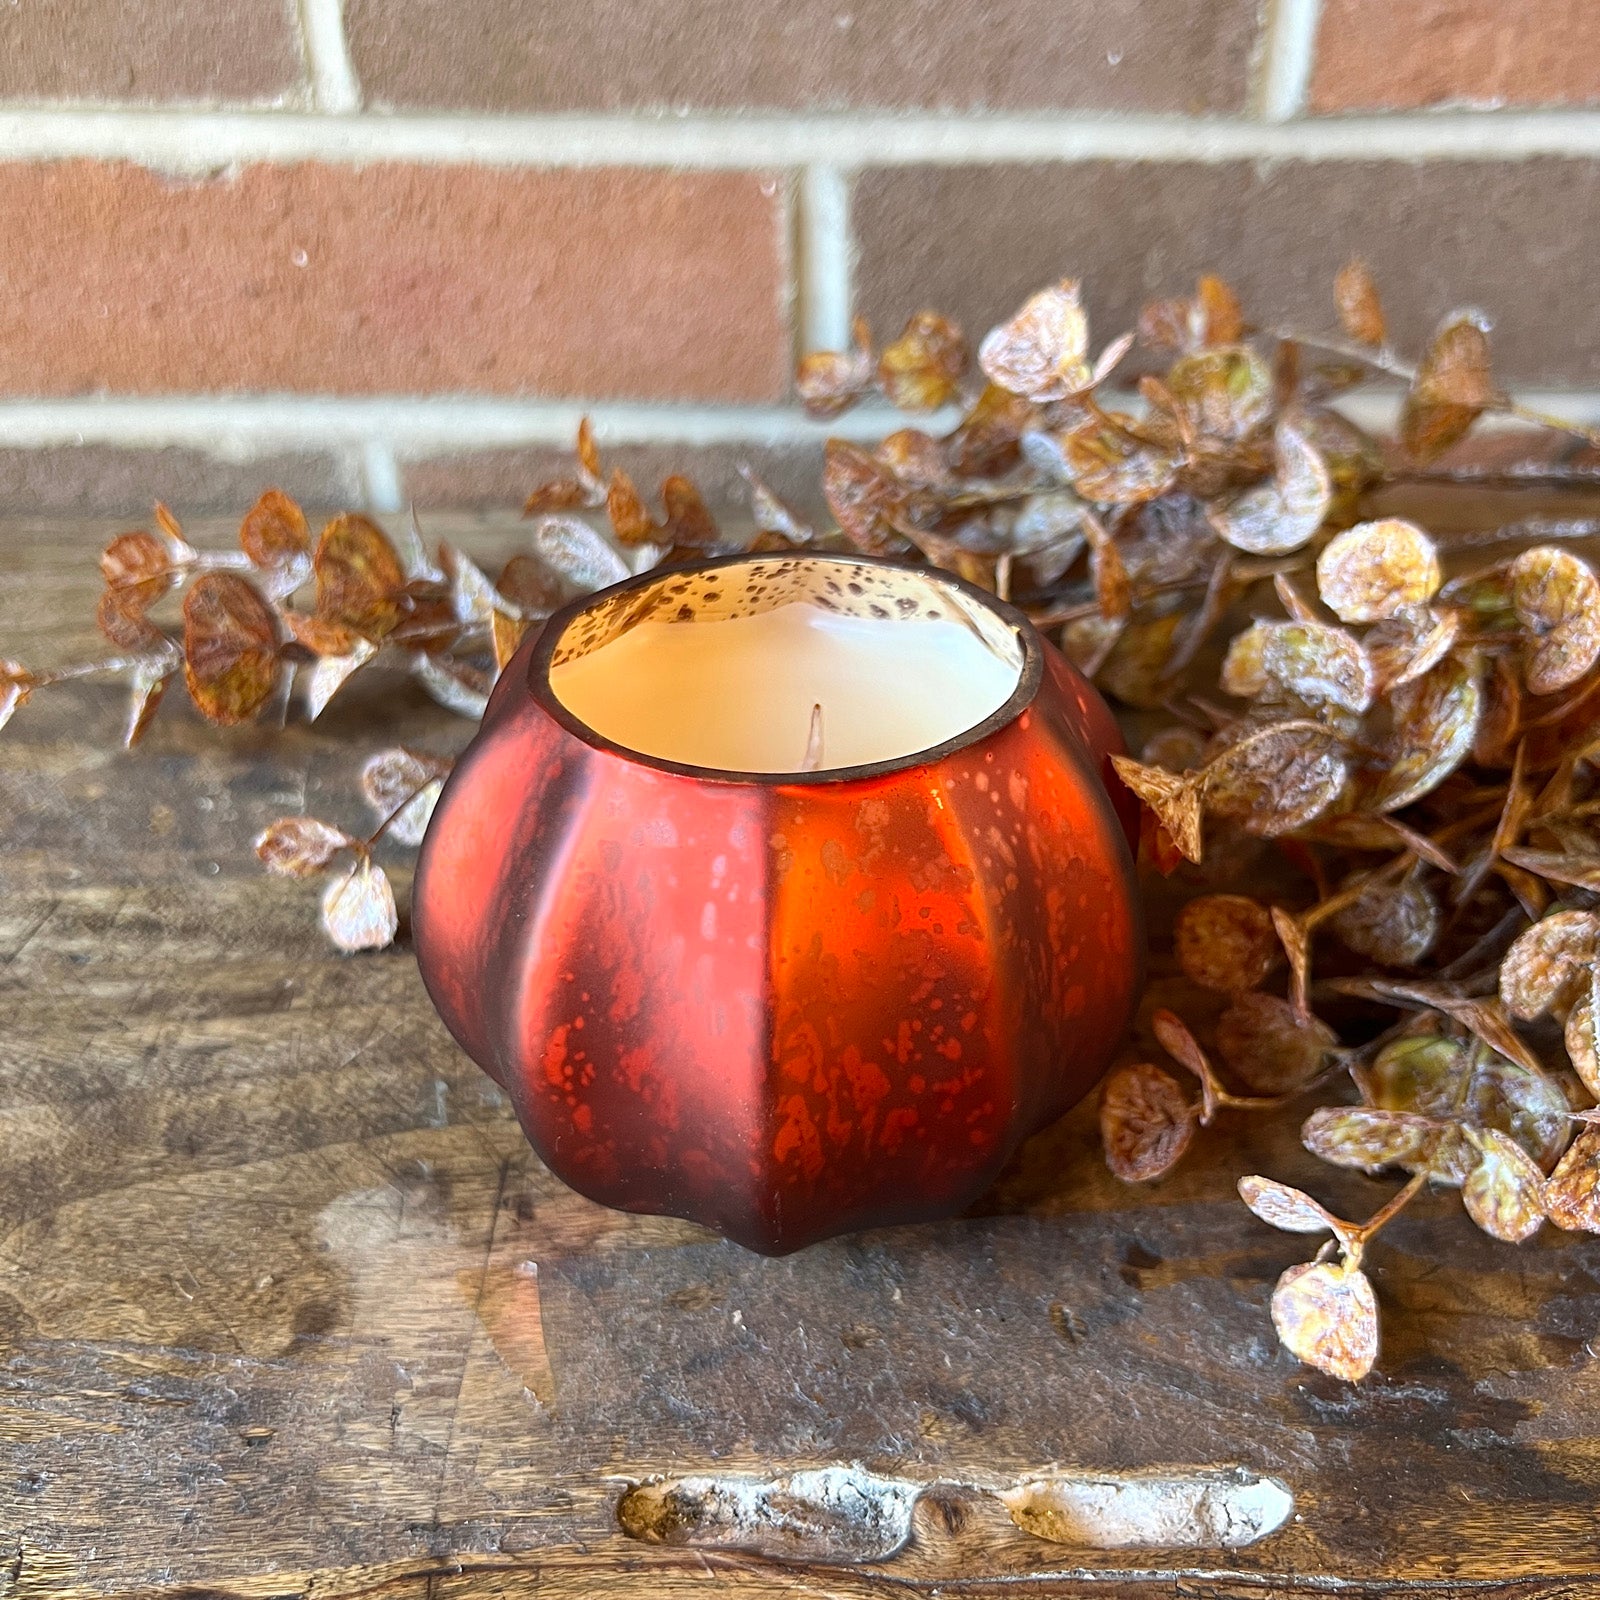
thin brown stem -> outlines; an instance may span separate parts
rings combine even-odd
[[[1426,1169],[1418,1172],[1376,1213],[1353,1231],[1352,1237],[1357,1244],[1363,1246],[1396,1216],[1415,1196],[1428,1180],[1429,1174]]]

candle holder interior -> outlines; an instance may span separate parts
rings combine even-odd
[[[534,690],[548,683],[547,707],[582,738],[666,762],[673,770],[713,772],[731,780],[891,771],[896,763],[933,760],[1019,709],[1037,688],[1038,662],[1029,634],[940,574],[885,564],[774,554],[703,568],[680,569],[623,584],[551,629],[534,665]],[[682,687],[647,654],[635,656],[638,673],[621,708],[595,693],[594,678],[630,631],[650,627],[660,655],[673,640],[662,628],[718,628],[720,637],[696,636],[699,704],[674,706],[669,698]],[[674,760],[673,712],[686,712],[702,735],[722,733],[723,761]],[[785,635],[769,629],[755,649],[741,623],[776,612],[798,619]],[[782,713],[784,699],[791,701],[792,753],[774,745],[766,723]],[[830,643],[845,663],[863,668],[850,677],[828,672]],[[807,621],[813,635],[832,627],[834,635],[808,653]],[[875,656],[848,655],[873,639],[881,646]],[[841,712],[848,712],[850,738],[841,739]],[[885,635],[884,623],[905,627]],[[741,726],[753,735],[740,744]]]

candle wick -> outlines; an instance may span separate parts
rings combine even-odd
[[[820,703],[814,703],[811,712],[807,743],[800,770],[809,772],[820,770],[823,764],[823,724],[822,707]]]

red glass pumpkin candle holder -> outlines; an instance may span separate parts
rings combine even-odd
[[[422,848],[414,890],[413,929],[423,980],[453,1035],[507,1091],[534,1149],[573,1188],[612,1207],[692,1218],[755,1250],[780,1254],[845,1230],[956,1214],[983,1192],[1021,1141],[1066,1111],[1101,1077],[1130,1019],[1141,977],[1142,933],[1129,838],[1131,799],[1106,769],[1120,741],[1103,701],[1017,611],[949,574],[852,557],[762,554],[649,573],[558,612],[503,671],[479,733],[447,781]],[[940,618],[963,624],[1015,679],[991,714],[933,747],[842,769],[757,771],[697,766],[623,747],[576,716],[552,685],[552,674],[649,621],[696,628],[794,604],[899,629]],[[714,702],[689,713],[717,719]]]

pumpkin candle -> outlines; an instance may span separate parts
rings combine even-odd
[[[1138,989],[1141,945],[1124,794],[1109,794],[1103,775],[1117,732],[1096,693],[1010,608],[952,576],[854,557],[758,554],[645,574],[555,615],[504,670],[479,734],[445,786],[420,857],[412,914],[421,973],[447,1025],[508,1092],[532,1142],[559,1177],[606,1204],[696,1218],[755,1249],[779,1253],[846,1229],[955,1213],[981,1193],[1022,1138],[1060,1114],[1097,1081],[1121,1038]]]

